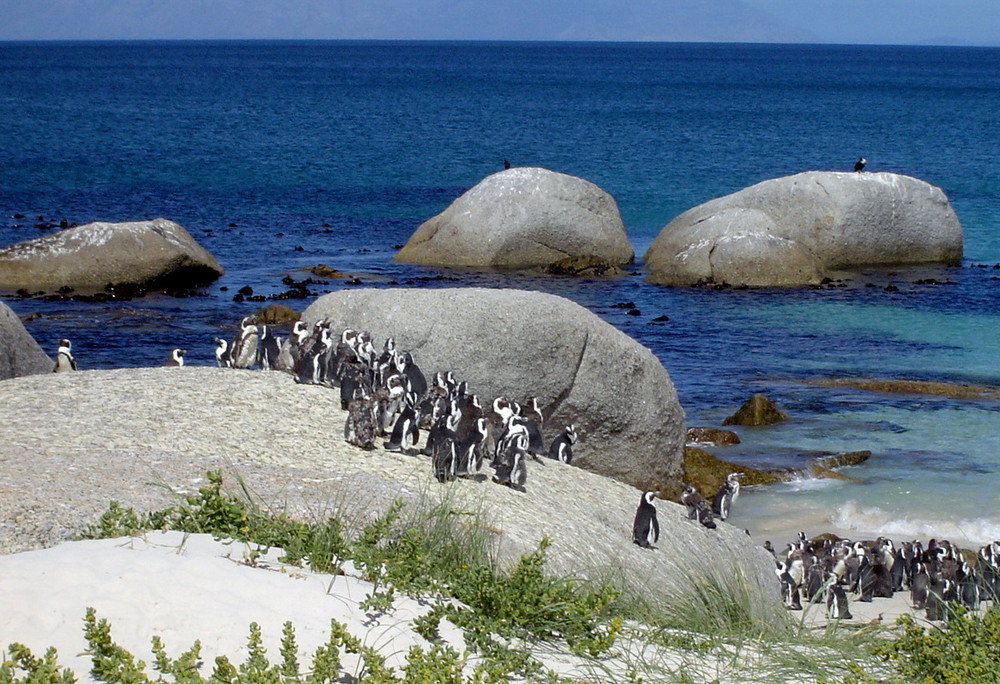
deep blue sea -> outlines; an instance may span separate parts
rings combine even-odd
[[[156,296],[116,303],[55,302],[4,297],[19,315],[40,314],[26,326],[51,354],[59,337],[70,337],[82,368],[159,365],[173,346],[186,347],[190,363],[211,364],[214,335],[230,334],[236,321],[262,304],[232,300],[241,287],[269,297],[288,289],[281,279],[320,262],[358,275],[364,286],[429,287],[475,285],[539,289],[576,300],[653,350],[671,374],[691,425],[717,425],[753,392],[767,392],[792,418],[779,427],[741,431],[743,445],[715,450],[720,457],[751,464],[797,465],[813,452],[871,449],[869,462],[846,470],[861,483],[810,480],[743,494],[730,520],[762,538],[796,529],[907,537],[937,535],[977,542],[1000,538],[1000,404],[819,388],[800,381],[821,376],[902,377],[1000,385],[1000,221],[1000,48],[681,44],[313,42],[137,42],[133,43],[0,43],[0,245],[52,232],[48,224],[169,218],[186,227],[226,267],[226,274],[196,298]],[[662,288],[643,282],[641,258],[633,274],[606,282],[393,265],[390,258],[417,226],[508,160],[587,178],[615,196],[638,257],[671,219],[689,207],[763,180],[813,169],[849,170],[860,155],[869,158],[868,170],[910,174],[944,189],[964,226],[966,259],[961,268],[877,275],[839,289],[747,291]],[[948,285],[916,285],[927,274]],[[634,302],[638,317],[613,305]],[[355,286],[334,282],[314,292]],[[302,310],[310,300],[288,302]]]

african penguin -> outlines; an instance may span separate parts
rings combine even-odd
[[[249,368],[257,362],[257,350],[259,335],[257,327],[252,317],[248,316],[241,319],[240,329],[234,338],[230,351],[232,367],[242,369]]]
[[[711,508],[707,502],[701,494],[697,492],[693,486],[686,483],[681,495],[681,502],[687,507],[688,519],[693,520],[697,519],[703,525],[708,528],[712,529],[716,529],[716,524],[713,520]]]
[[[836,577],[832,572],[828,574],[826,582],[828,583],[826,600],[828,617],[835,620],[840,619],[852,619],[853,617],[849,609],[847,593],[843,587],[837,583]]]
[[[577,442],[577,435],[574,424],[570,424],[564,428],[563,432],[554,439],[549,448],[548,457],[565,463],[571,463],[573,456],[572,446]]]
[[[271,330],[264,324],[261,331],[259,355],[258,362],[262,370],[278,370],[278,358],[281,352],[282,344],[282,339],[275,336]]]
[[[184,365],[184,355],[187,350],[176,348],[171,351],[169,356],[164,365],[170,367],[180,367]]]
[[[229,350],[229,344],[227,340],[220,338],[215,338],[216,345],[215,356],[218,367],[223,368],[228,368],[232,366]]]
[[[384,442],[383,446],[386,450],[407,452],[419,439],[419,429],[415,407],[416,395],[411,392],[406,395],[405,406],[397,418],[388,441]]]
[[[71,342],[64,338],[59,340],[59,344],[54,367],[52,372],[65,372],[77,370],[77,365],[71,351]]]
[[[718,516],[720,520],[725,520],[729,517],[732,505],[739,495],[741,473],[737,472],[732,472],[727,475],[726,479],[713,497],[712,508],[714,514]]]
[[[648,491],[642,493],[635,515],[633,525],[633,542],[643,548],[654,548],[653,544],[658,543],[659,531],[655,501],[660,492],[654,491]]]

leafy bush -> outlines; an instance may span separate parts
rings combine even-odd
[[[894,640],[876,647],[875,652],[893,664],[900,674],[913,681],[964,684],[976,682],[991,683],[1000,682],[1000,610],[992,606],[980,617],[953,605],[951,619],[943,626],[926,629],[917,623],[908,615],[901,616],[896,622],[903,628],[902,634]]]

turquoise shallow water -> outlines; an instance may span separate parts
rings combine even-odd
[[[187,347],[192,363],[212,364],[212,339],[259,305],[232,301],[234,291],[247,285],[263,296],[279,293],[290,270],[320,263],[364,274],[365,285],[424,287],[479,285],[541,289],[574,299],[651,348],[671,374],[691,424],[716,425],[754,391],[774,397],[792,418],[781,427],[741,432],[745,442],[718,455],[750,463],[796,464],[812,451],[872,450],[869,462],[849,470],[861,483],[804,482],[743,495],[731,521],[758,535],[834,529],[857,536],[884,532],[905,537],[937,532],[981,542],[1000,536],[997,469],[1000,465],[1000,404],[882,395],[807,385],[800,380],[829,375],[882,376],[1000,384],[997,337],[1000,293],[1000,180],[1000,49],[907,47],[489,43],[180,43],[0,43],[0,242],[5,244],[47,232],[35,223],[171,217],[189,229],[228,270],[201,298],[156,297],[111,304],[6,299],[19,314],[42,313],[28,328],[50,350],[58,337],[70,336],[83,366],[91,368],[159,364],[173,345]],[[516,164],[540,166],[590,179],[615,196],[638,256],[672,217],[696,204],[765,179],[812,169],[847,170],[863,154],[871,169],[915,175],[944,189],[964,226],[967,257],[961,268],[869,274],[844,289],[746,292],[669,289],[646,285],[639,274],[608,282],[584,282],[506,274],[432,271],[390,263],[393,252],[418,225],[509,159]],[[633,301],[642,315],[630,316],[613,304]],[[928,274],[951,285],[914,285]]]

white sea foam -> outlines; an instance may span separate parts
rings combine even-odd
[[[881,535],[898,540],[915,539],[944,538],[976,547],[1000,538],[1000,520],[987,518],[938,519],[910,514],[902,515],[884,510],[876,506],[863,506],[852,500],[836,507],[830,521],[831,525],[846,531],[855,532],[854,536]]]

